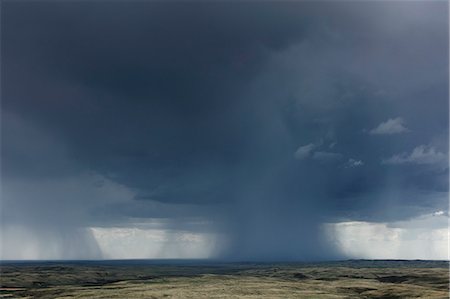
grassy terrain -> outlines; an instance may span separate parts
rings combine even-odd
[[[0,297],[7,298],[164,298],[449,298],[449,278],[447,262],[420,261],[352,261],[325,263],[283,263],[279,264],[257,263],[232,263],[227,264],[213,263],[168,263],[164,264],[142,261],[118,262],[76,262],[2,263]]]

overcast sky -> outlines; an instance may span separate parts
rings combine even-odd
[[[336,224],[334,237],[368,239],[381,230],[365,229],[349,230],[347,225],[363,224],[388,229],[394,223],[408,223],[417,218],[423,232],[446,228],[448,213],[448,5],[446,1],[276,2],[164,2],[3,1],[1,15],[2,66],[1,153],[3,258],[109,258],[108,250],[135,242],[134,249],[164,241],[169,245],[143,257],[211,257],[238,259],[324,259],[345,257],[349,252],[325,240],[324,225]],[[186,242],[198,242],[188,253],[180,251]],[[415,258],[410,253],[399,251],[395,257]],[[114,257],[142,257],[124,252]],[[128,234],[120,243],[115,239],[123,233]],[[421,221],[436,216],[440,221]],[[197,253],[197,246],[208,253]],[[424,248],[431,242],[422,240]]]

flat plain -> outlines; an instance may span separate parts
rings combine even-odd
[[[59,261],[37,262],[1,262],[1,279],[0,298],[161,298],[390,298],[449,298],[449,263],[444,261],[394,261],[372,260],[353,260],[337,262],[303,263],[228,263],[197,261],[162,261],[133,260],[129,261]]]

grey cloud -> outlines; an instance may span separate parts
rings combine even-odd
[[[332,161],[342,159],[343,155],[339,153],[320,151],[318,151],[313,154],[313,159],[315,159],[321,161]]]
[[[324,244],[319,233],[321,223],[352,217],[361,220],[399,220],[443,207],[448,186],[448,169],[435,169],[425,172],[417,162],[441,160],[448,147],[448,20],[446,3],[360,2],[187,3],[177,2],[10,2],[2,4],[2,180],[5,223],[34,227],[58,226],[73,233],[77,227],[127,225],[136,217],[142,220],[167,219],[167,225],[180,228],[205,229],[229,235],[231,244],[223,256],[236,259],[297,259],[334,257],[338,254]],[[393,115],[400,115],[408,120],[409,134],[399,134],[387,141],[361,132],[360,128],[370,128]],[[408,168],[387,166],[379,163],[381,159],[439,138],[439,146],[397,156]],[[349,157],[364,162],[364,167],[342,167]],[[209,227],[189,226],[192,219],[205,221]],[[120,192],[106,195],[98,190],[117,187]],[[398,130],[407,127],[394,119]]]
[[[349,168],[360,167],[364,165],[364,162],[362,160],[358,160],[351,158],[347,161],[347,162],[345,167]]]
[[[312,143],[305,145],[299,147],[294,154],[294,157],[297,159],[301,160],[306,158],[310,156],[312,152],[316,147],[316,145]]]

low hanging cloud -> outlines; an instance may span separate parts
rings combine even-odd
[[[431,146],[424,145],[420,145],[415,148],[411,153],[403,152],[404,153],[394,155],[391,157],[382,161],[384,165],[385,164],[390,164],[394,165],[403,164],[447,164],[447,155],[442,152],[439,152],[435,147]]]
[[[390,135],[403,133],[411,131],[409,129],[405,127],[405,121],[400,117],[396,117],[398,118],[388,119],[387,121],[383,122],[380,124],[375,128],[370,131],[370,134],[377,135]]]

